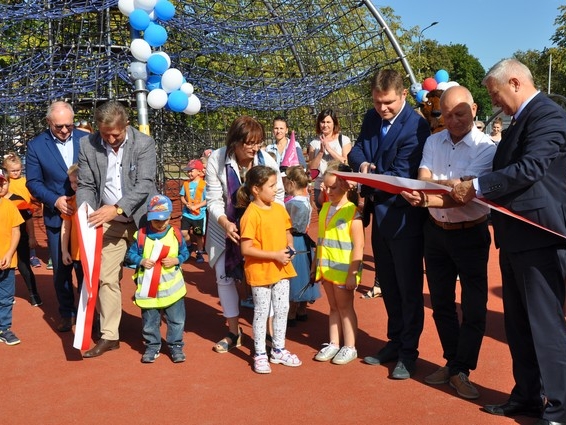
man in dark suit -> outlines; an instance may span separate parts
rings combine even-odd
[[[53,265],[53,280],[61,317],[57,330],[61,332],[71,331],[76,314],[72,281],[72,265],[65,265],[62,261],[60,235],[62,221],[61,214],[73,214],[72,208],[67,204],[67,198],[73,194],[69,181],[67,173],[68,168],[78,160],[79,146],[79,139],[89,133],[74,129],[74,112],[71,105],[62,101],[56,101],[49,106],[46,117],[48,128],[29,142],[27,146],[26,167],[27,187],[32,195],[43,204],[43,214],[47,237],[49,250]]]
[[[107,351],[119,348],[119,326],[122,311],[120,282],[124,257],[128,247],[146,212],[148,199],[155,194],[156,158],[155,143],[153,139],[130,126],[126,109],[119,102],[107,102],[96,109],[95,115],[98,131],[82,140],[79,156],[79,187],[77,193],[77,205],[87,202],[95,211],[87,218],[91,226],[103,226],[103,246],[101,254],[101,270],[97,305],[100,315],[100,325],[101,337],[96,346],[84,353],[83,357],[87,358],[100,356]]]
[[[375,264],[388,316],[387,334],[389,341],[375,356],[365,357],[364,362],[374,365],[398,360],[392,374],[394,379],[408,379],[414,373],[416,360],[418,356],[418,345],[424,322],[423,290],[423,225],[427,210],[413,208],[400,196],[365,187],[361,195],[365,196],[364,215],[373,214],[372,235],[372,246]],[[416,179],[425,141],[430,134],[429,123],[406,102],[407,91],[404,87],[401,75],[396,70],[380,70],[372,79],[372,96],[374,107],[366,113],[358,139],[347,158],[353,169],[365,173],[369,172]]]
[[[500,248],[505,330],[513,362],[515,385],[507,402],[497,405],[486,405],[485,410],[491,414],[508,416],[519,415],[543,416],[536,424],[566,424],[566,325],[563,309],[565,298],[566,262],[566,239],[494,210],[492,220],[496,245]],[[506,59],[495,65],[487,74],[483,81],[495,106],[502,107],[505,114],[513,116],[513,121],[498,146],[493,161],[493,171],[476,179],[455,185],[452,195],[458,202],[466,202],[475,196],[483,197],[524,217],[562,235],[566,235],[565,205],[566,201],[566,112],[536,89],[531,73],[527,67],[515,59]],[[546,401],[543,407],[541,396]]]

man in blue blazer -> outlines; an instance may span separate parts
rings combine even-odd
[[[65,332],[71,330],[76,313],[71,271],[73,266],[63,264],[61,256],[60,232],[62,220],[60,214],[73,214],[72,210],[66,200],[73,194],[67,174],[68,167],[78,161],[79,145],[79,139],[89,133],[74,129],[74,112],[71,105],[62,101],[56,101],[48,107],[46,119],[49,128],[27,143],[26,166],[27,187],[32,195],[43,204],[43,214],[50,254],[53,264],[53,278],[61,319],[57,327],[58,331]]]
[[[500,248],[500,265],[502,278],[505,330],[512,358],[515,384],[508,400],[502,404],[484,406],[488,413],[506,416],[525,415],[542,417],[536,424],[566,424],[566,322],[564,316],[566,269],[566,239],[494,210],[492,220],[496,245]],[[555,232],[566,236],[566,112],[536,89],[531,73],[527,67],[515,59],[506,59],[493,66],[483,80],[495,106],[502,107],[505,114],[513,116],[513,120],[498,146],[493,161],[493,171],[469,182],[460,183],[453,189],[453,196],[457,201],[466,202],[475,196],[483,197]]]
[[[147,212],[147,202],[151,196],[157,194],[155,183],[156,171],[156,152],[154,139],[130,126],[127,111],[120,103],[109,101],[97,108],[95,112],[95,120],[98,128],[97,132],[82,140],[79,156],[79,186],[77,192],[77,205],[87,202],[95,211],[88,216],[89,224],[96,227],[103,226],[103,246],[101,254],[101,265],[97,307],[100,314],[100,325],[101,337],[94,347],[83,354],[85,358],[98,357],[107,351],[119,348],[119,327],[122,310],[122,303],[120,283],[124,258],[128,247]]]
[[[363,188],[365,223],[369,214],[373,215],[372,228],[372,244],[375,266],[388,316],[387,333],[389,341],[375,356],[368,356],[363,361],[373,365],[399,360],[391,376],[395,379],[408,379],[414,373],[416,360],[418,356],[418,345],[424,322],[423,281],[423,225],[427,209],[412,208],[403,197],[370,188]],[[347,157],[352,169],[365,173],[376,173],[416,179],[425,141],[430,134],[429,123],[406,102],[407,91],[404,87],[402,76],[394,70],[386,69],[378,72],[372,79],[372,96],[374,107],[366,113],[358,140]]]

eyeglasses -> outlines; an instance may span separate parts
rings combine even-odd
[[[66,124],[58,125],[52,124],[52,125],[56,130],[60,131],[64,128],[69,129],[67,130],[71,130],[73,129],[75,124]]]
[[[261,147],[263,145],[263,141],[259,141],[261,142],[243,142],[243,146],[244,145],[247,147]]]
[[[83,126],[87,126],[88,124],[89,123],[85,120],[81,120],[83,121],[76,121],[74,124],[74,126],[78,127]]]

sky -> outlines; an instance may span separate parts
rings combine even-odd
[[[478,59],[486,71],[499,60],[510,57],[518,50],[542,50],[546,47],[553,47],[550,40],[556,29],[554,22],[559,13],[558,6],[566,4],[566,0],[475,0],[466,2],[458,0],[437,0],[433,1],[413,0],[372,0],[376,7],[390,6],[400,18],[403,29],[409,29],[419,25],[421,30],[437,20],[439,23],[423,32],[422,38],[432,39],[443,45],[456,44],[466,45],[470,54]]]

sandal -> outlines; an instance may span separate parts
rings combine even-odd
[[[380,297],[382,296],[381,289],[379,286],[374,286],[364,294],[360,297],[363,299],[371,299],[375,298]]]
[[[241,328],[239,328],[239,333],[236,335],[231,332],[214,346],[213,350],[218,353],[226,353],[236,347],[240,347],[241,345],[242,337],[243,333]]]

